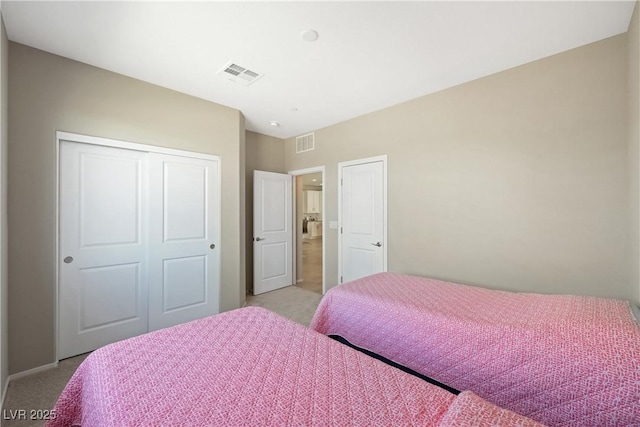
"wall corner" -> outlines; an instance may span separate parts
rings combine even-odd
[[[627,33],[628,84],[628,120],[627,124],[628,154],[629,199],[630,204],[629,211],[630,220],[629,225],[630,229],[628,246],[629,250],[629,278],[631,289],[630,296],[636,303],[640,303],[640,2],[636,1],[634,10]]]

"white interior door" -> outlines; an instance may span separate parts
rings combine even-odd
[[[136,151],[62,141],[60,149],[60,195],[59,326],[59,358],[65,358],[93,350],[105,344],[147,332],[147,258],[146,251],[147,229],[144,219],[147,211],[147,168],[146,153]]]
[[[149,277],[150,281],[149,302],[149,329],[154,330],[218,313],[220,293],[220,257],[218,229],[219,218],[218,205],[218,161],[150,153],[149,157],[151,186],[150,193]]]
[[[292,252],[293,237],[292,224],[292,175],[258,171],[254,171],[254,232],[253,236],[254,254],[254,295],[288,286],[293,284]]]
[[[341,166],[341,268],[341,283],[353,280],[379,272],[386,271],[386,221],[385,194],[386,190],[385,159]]]

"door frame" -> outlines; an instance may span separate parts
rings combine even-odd
[[[292,216],[293,226],[295,231],[293,242],[293,280],[295,284],[297,281],[297,223],[296,211],[297,197],[296,184],[298,176],[316,173],[321,173],[323,186],[322,197],[322,213],[323,217],[322,226],[322,294],[326,294],[326,229],[327,229],[325,217],[326,210],[325,201],[326,196],[325,183],[325,172],[326,166],[320,166],[290,171],[287,174],[294,176],[292,193],[293,199],[292,205],[293,211]]]
[[[388,173],[387,166],[387,154],[365,158],[342,162],[338,162],[338,253],[338,284],[342,284],[343,271],[342,256],[343,235],[342,232],[342,211],[343,189],[342,183],[343,175],[343,168],[382,161],[383,169],[383,239],[384,243],[383,248],[383,265],[384,271],[387,271],[388,259],[387,255],[388,251],[388,230],[387,226],[388,220],[387,197],[387,177]]]
[[[115,148],[119,148],[150,153],[155,153],[217,161],[218,163],[218,183],[221,183],[221,175],[222,165],[220,156],[204,153],[180,150],[107,138],[90,136],[62,131],[56,131],[56,178],[54,183],[55,205],[55,241],[54,258],[55,272],[54,305],[54,350],[56,359],[55,366],[59,361],[59,288],[60,272],[59,270],[60,244],[60,150],[62,141],[67,141]],[[221,207],[221,195],[222,191],[218,191],[218,196],[216,202],[219,207]],[[216,227],[221,230],[221,215],[218,215]],[[221,268],[217,274],[221,275]],[[221,241],[218,247],[222,247]],[[217,299],[220,300],[221,296],[220,294]],[[218,281],[221,282],[221,276]],[[219,292],[221,295],[221,288]]]

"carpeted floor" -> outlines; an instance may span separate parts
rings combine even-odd
[[[12,381],[9,385],[0,420],[0,425],[4,427],[23,427],[42,426],[45,421],[33,420],[28,419],[32,410],[48,410],[52,408],[62,390],[74,372],[87,355],[86,354],[60,361],[58,367]],[[291,286],[256,296],[247,295],[247,305],[264,307],[306,326],[308,325],[322,296],[317,293],[294,286]]]
[[[257,306],[266,308],[303,325],[308,326],[323,295],[295,286],[290,286],[285,288],[280,289],[255,296],[251,295],[247,295],[247,306]]]

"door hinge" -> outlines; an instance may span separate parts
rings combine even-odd
[[[340,233],[343,234],[343,227],[340,227]]]
[[[340,277],[340,282],[343,283],[343,276]]]
[[[342,187],[343,184],[343,179],[341,177],[340,183]]]

